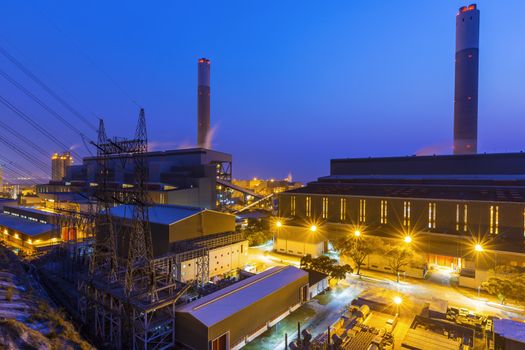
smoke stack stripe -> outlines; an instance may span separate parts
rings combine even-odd
[[[204,58],[198,59],[198,130],[197,141],[198,147],[207,147],[207,140],[210,128],[210,60]]]
[[[479,31],[480,13],[475,4],[471,4],[460,8],[456,16],[456,43],[455,66],[455,85],[454,108],[454,154],[477,154],[478,97],[479,42]]]

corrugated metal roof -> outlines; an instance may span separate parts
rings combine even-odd
[[[250,305],[297,280],[302,278],[307,277],[307,272],[292,266],[274,267],[260,274],[248,278],[202,298],[193,302],[178,308],[177,312],[189,314],[206,326],[210,327],[219,322],[239,312]]]
[[[494,319],[494,332],[505,338],[510,339],[525,344],[525,323],[511,320],[509,319]]]
[[[177,222],[206,210],[205,208],[192,207],[186,206],[164,205],[158,205],[147,208],[149,209],[149,222],[167,225]],[[110,209],[112,216],[129,219],[132,217],[132,205],[121,205]]]
[[[44,224],[32,221],[18,217],[6,214],[0,213],[0,226],[28,235],[33,236],[46,233],[51,231],[56,230],[56,226],[49,224]]]

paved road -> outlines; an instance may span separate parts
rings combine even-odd
[[[525,316],[523,312],[502,309],[497,306],[497,300],[493,297],[482,294],[478,298],[477,291],[464,288],[452,287],[449,282],[449,276],[435,272],[429,280],[407,279],[397,284],[394,275],[371,271],[363,271],[363,276],[350,276],[330,292],[304,305],[281,322],[249,344],[245,349],[275,349],[284,348],[284,334],[288,333],[290,342],[297,333],[297,322],[301,322],[302,326],[308,328],[314,337],[322,332],[339,318],[345,306],[364,291],[383,298],[391,299],[396,295],[403,296],[403,302],[400,308],[401,317],[410,320],[421,308],[424,303],[436,298],[448,300],[450,305],[458,307],[464,307],[482,314],[525,320]],[[249,262],[256,264],[262,271],[272,266],[289,264],[298,265],[300,258],[280,254],[272,253],[269,245],[249,249]],[[401,339],[396,339],[396,344],[400,343]],[[491,302],[496,304],[486,303]]]
[[[297,338],[297,322],[300,322],[302,329],[306,328],[311,332],[314,337],[323,332],[340,317],[344,310],[346,305],[362,291],[356,288],[351,288],[347,285],[343,283],[334,288],[329,292],[310,301],[302,306],[297,310],[249,344],[244,349],[250,350],[273,349],[285,349],[285,333],[288,333],[288,343]]]

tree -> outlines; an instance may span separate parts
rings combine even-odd
[[[344,279],[346,278],[346,274],[348,273],[352,273],[353,270],[351,266],[347,264],[343,265],[334,265],[329,275],[330,277],[331,278],[339,280]]]
[[[312,261],[313,259],[311,255],[310,254],[306,254],[308,255],[302,257],[300,261],[300,268],[303,269],[312,269]]]
[[[486,290],[490,294],[496,296],[501,303],[504,304],[507,298],[512,297],[513,293],[513,288],[514,290],[513,283],[509,280],[504,278],[494,277],[490,277],[487,281],[482,283],[482,288]]]
[[[341,265],[338,264],[337,260],[328,257],[323,255],[319,257],[314,258],[309,254],[301,258],[300,264],[300,268],[307,270],[312,270],[323,273],[329,276],[330,279],[338,279],[338,280],[346,278],[346,274],[352,272],[352,268],[349,264]]]
[[[337,265],[337,260],[329,258],[328,256],[322,255],[312,260],[311,268],[316,271],[323,272],[321,273],[329,274],[333,271],[333,267]]]
[[[496,296],[503,305],[507,299],[512,299],[521,302],[525,302],[525,268],[523,267],[504,265],[499,265],[492,271],[496,276],[491,277],[480,286],[490,294]]]
[[[384,249],[387,260],[387,266],[396,274],[397,278],[397,282],[399,283],[399,275],[403,268],[410,265],[414,261],[415,255],[414,250],[410,246],[406,245],[401,246],[397,245],[392,246],[388,246]]]
[[[363,264],[365,260],[369,255],[375,251],[378,251],[382,244],[382,241],[376,237],[368,237],[364,238],[358,237],[345,237],[336,241],[334,245],[336,250],[342,255],[349,257],[352,261],[356,269],[356,273],[360,276],[360,271]]]

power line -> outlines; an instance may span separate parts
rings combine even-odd
[[[86,106],[85,103],[80,101],[66,89],[62,86],[55,80],[54,85],[59,88],[61,94],[70,99],[76,104],[81,106],[84,109],[88,111],[91,116],[98,119],[97,114],[91,110],[90,106]],[[5,41],[16,53],[20,59],[25,60],[27,67],[27,62],[33,63],[34,68],[34,63],[26,56],[7,38],[5,34],[0,31],[0,36],[2,36]],[[49,77],[47,77],[42,73],[40,71],[40,79],[44,81],[48,80],[49,82]]]
[[[41,170],[45,173],[48,174],[49,170],[48,169],[48,165],[35,157],[31,154],[25,151],[21,148],[4,137],[4,136],[0,135],[0,142],[4,143],[5,145],[17,153],[32,164],[34,166]]]
[[[9,82],[20,90],[27,96],[34,100],[38,104],[49,113],[54,116],[60,121],[73,131],[78,134],[82,137],[86,137],[80,130],[67,121],[67,119],[55,111],[36,96],[15,80],[8,74],[4,71],[0,69],[0,74]]]
[[[24,167],[8,159],[7,157],[0,155],[0,160],[1,160],[7,163],[14,168],[30,177],[33,177],[33,175],[31,171]]]
[[[12,111],[17,115],[23,119],[28,123],[58,146],[65,150],[70,148],[62,142],[53,135],[30,117],[26,114],[17,108],[2,96],[0,96],[0,103]],[[78,158],[81,158],[76,152],[72,151],[70,152]]]
[[[14,136],[30,146],[36,151],[46,158],[50,156],[49,155],[44,149],[37,145],[32,141],[25,136],[20,133],[7,124],[0,120],[0,127],[1,127],[6,130]]]
[[[61,104],[74,115],[82,121],[93,130],[96,131],[96,128],[88,119],[75,109],[47,85],[34,74],[25,66],[13,56],[3,47],[0,44],[0,53],[10,61],[16,66],[25,74],[45,91],[52,96]]]
[[[10,173],[11,174],[11,178],[17,179],[23,179],[30,182],[34,184],[38,184],[37,179],[36,177],[30,176],[25,175],[18,171],[12,168],[6,164],[0,164],[0,168],[4,170],[4,172]]]
[[[74,132],[78,134],[82,139],[87,139],[88,142],[91,141],[87,136],[83,134],[80,130],[73,125],[64,117],[50,107],[36,96],[15,80],[4,71],[0,69],[0,74],[9,82],[23,92],[26,96],[30,97],[34,101],[50,114],[52,115]]]

